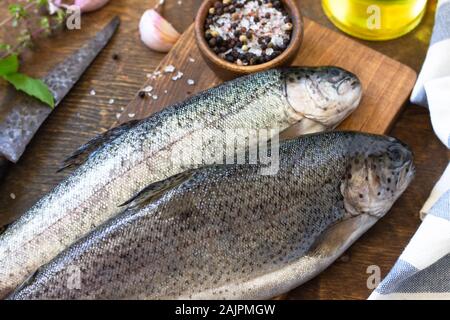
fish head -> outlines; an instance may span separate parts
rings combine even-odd
[[[309,132],[317,132],[336,127],[341,122],[359,105],[362,97],[362,86],[360,81],[357,76],[350,72],[338,67],[331,66],[329,67],[292,67],[284,69],[284,79],[286,82],[286,96],[289,103],[296,112],[308,121],[314,121],[317,128]]]
[[[405,190],[414,177],[415,171],[413,160],[413,155],[409,147],[396,139],[388,137],[381,137],[374,143],[367,142],[365,146],[359,144],[359,148],[349,160],[343,182],[341,185],[341,192],[344,198],[344,204],[347,214],[352,217],[363,214],[367,214],[377,220],[386,214],[396,200]]]

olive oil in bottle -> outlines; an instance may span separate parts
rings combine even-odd
[[[397,38],[413,30],[420,22],[425,12],[427,0],[322,0],[322,5],[325,13],[332,22],[341,30],[353,36],[368,40],[385,40]]]

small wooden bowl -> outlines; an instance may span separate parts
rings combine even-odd
[[[249,66],[240,66],[234,63],[229,62],[221,58],[211,50],[204,36],[205,31],[204,28],[205,20],[208,14],[209,9],[216,0],[205,0],[202,4],[196,16],[194,24],[196,40],[199,49],[203,57],[207,63],[216,73],[220,77],[227,80],[242,75],[257,72],[276,67],[289,64],[296,56],[303,40],[303,33],[304,29],[302,16],[294,0],[281,0],[281,1],[291,17],[293,26],[293,31],[291,35],[291,40],[287,48],[277,57],[265,63]]]

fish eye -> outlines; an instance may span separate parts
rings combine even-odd
[[[388,148],[388,156],[390,161],[391,159],[394,168],[397,168],[403,165],[405,161],[405,152],[403,148],[399,146],[395,145]]]
[[[341,71],[335,68],[333,68],[329,70],[329,74],[333,76],[339,76],[341,72],[339,72]]]

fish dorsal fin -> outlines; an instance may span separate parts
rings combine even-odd
[[[144,205],[148,203],[152,202],[159,198],[167,191],[173,189],[181,184],[186,181],[189,180],[195,171],[195,169],[191,169],[178,174],[177,174],[165,179],[151,184],[146,187],[124,203],[120,205],[120,207],[125,206],[129,208],[133,208]]]
[[[64,160],[61,166],[56,172],[59,172],[71,167],[77,167],[84,163],[91,155],[103,145],[112,141],[119,136],[129,129],[135,126],[140,120],[132,120],[122,124],[107,131],[103,133],[98,135],[89,141],[74,152],[71,156]]]

